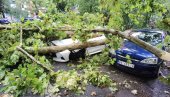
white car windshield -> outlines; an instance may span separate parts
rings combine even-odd
[[[148,43],[150,43],[150,44],[155,46],[156,45],[162,42],[162,34],[157,32],[136,32],[132,34],[132,36],[136,37]]]

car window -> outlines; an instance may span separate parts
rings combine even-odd
[[[150,44],[155,46],[156,45],[162,42],[162,34],[161,33],[154,31],[156,32],[135,32],[131,35],[134,37],[136,37]]]
[[[152,45],[156,45],[162,42],[162,34],[157,32],[148,32],[150,33],[144,32],[139,32],[141,33],[137,35],[138,38],[146,42],[151,44]]]

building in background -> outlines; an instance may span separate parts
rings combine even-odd
[[[3,17],[9,19],[11,21],[15,21],[13,22],[20,21],[20,18],[25,17],[33,17],[35,13],[34,12],[34,5],[32,1],[30,0],[1,0],[0,2],[1,4],[0,3],[0,8],[4,9],[3,10],[3,12],[1,11],[3,13]],[[3,7],[3,8],[1,7],[2,5]],[[1,2],[2,1],[2,4]]]

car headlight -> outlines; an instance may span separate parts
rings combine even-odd
[[[116,53],[114,49],[111,49],[109,52],[114,55],[116,55]]]
[[[152,64],[157,64],[158,60],[157,58],[147,58],[149,59],[145,59],[141,61],[141,63]]]

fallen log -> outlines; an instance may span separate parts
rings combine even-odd
[[[44,54],[49,53],[55,53],[63,51],[67,49],[69,50],[82,49],[84,48],[96,46],[105,44],[107,39],[105,38],[103,38],[99,40],[89,41],[83,43],[79,41],[80,42],[76,42],[76,41],[72,44],[60,46],[52,46],[37,48],[36,50],[32,47],[25,47],[26,50],[31,53],[35,53],[36,52]]]
[[[120,37],[125,38],[131,41],[145,49],[151,52],[157,56],[158,57],[164,60],[169,61],[170,61],[170,53],[166,52],[151,45],[150,44],[143,41],[135,37],[131,36],[131,32],[132,32],[131,30],[123,31],[125,32],[116,31],[112,29],[100,28],[96,28],[98,29],[89,30],[85,29],[84,31],[99,32],[104,32],[106,34],[118,35]],[[102,40],[98,41],[94,41],[82,43],[74,43],[70,45],[64,46],[56,46],[42,47],[35,50],[34,49],[33,47],[27,47],[26,50],[31,53],[37,52],[40,53],[54,53],[62,51],[67,49],[70,50],[85,48],[93,46],[101,45],[106,43],[106,41],[105,40]],[[72,31],[74,31],[73,29]]]

